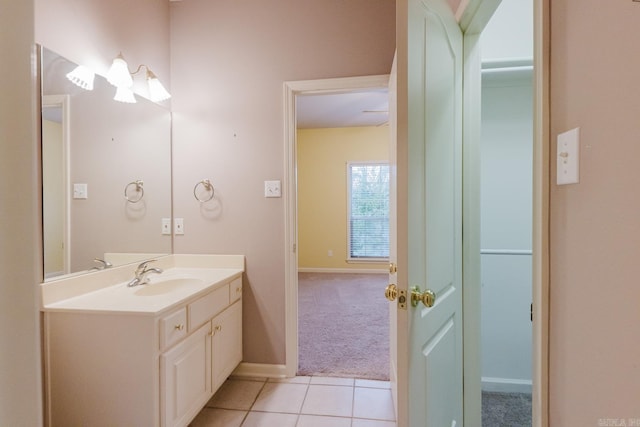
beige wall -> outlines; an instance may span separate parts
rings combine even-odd
[[[38,304],[37,284],[42,274],[41,236],[40,232],[39,165],[37,146],[36,107],[35,103],[37,91],[32,78],[33,61],[33,3],[28,1],[0,0],[0,57],[3,64],[0,82],[0,179],[0,426],[41,426],[42,413]]]
[[[246,276],[244,296],[244,358],[246,362],[277,364],[285,363],[285,286],[284,198],[264,198],[264,180],[284,180],[285,161],[284,154],[283,81],[351,76],[387,74],[390,70],[394,50],[395,4],[393,0],[338,0],[303,2],[295,0],[263,1],[231,1],[189,0],[171,3],[171,52],[174,124],[174,215],[185,220],[185,235],[176,237],[174,250],[179,253],[238,253],[246,255]],[[195,183],[210,178],[216,189],[216,201],[201,206],[191,194]]]
[[[298,233],[298,267],[316,269],[387,269],[387,263],[365,263],[347,262],[347,188],[346,165],[348,161],[389,161],[389,127],[361,127],[322,129],[301,129],[297,131]],[[327,255],[329,250],[333,252],[332,256]]]
[[[596,426],[601,419],[609,418],[640,419],[639,387],[640,381],[640,287],[638,283],[638,260],[640,256],[640,171],[636,160],[640,157],[640,81],[637,76],[640,66],[639,42],[640,4],[627,0],[603,1],[597,0],[553,0],[551,6],[551,156],[555,159],[555,137],[559,133],[575,127],[581,127],[580,184],[564,186],[555,186],[555,160],[552,160],[551,208],[550,357],[550,412],[553,426]]]

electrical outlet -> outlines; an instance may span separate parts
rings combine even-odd
[[[170,235],[171,233],[171,219],[169,218],[162,218],[162,235]]]
[[[175,235],[184,235],[184,219],[182,218],[175,218],[174,225]]]
[[[333,256],[333,252],[332,250],[328,250],[328,257],[332,257]]]

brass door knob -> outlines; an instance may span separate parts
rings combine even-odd
[[[389,284],[385,289],[385,297],[390,301],[395,301],[395,298],[396,300],[398,294],[397,287],[395,284]]]
[[[427,307],[432,307],[435,302],[436,296],[434,292],[428,289],[421,293],[419,286],[413,286],[411,293],[411,302],[413,307],[417,306],[420,301]]]

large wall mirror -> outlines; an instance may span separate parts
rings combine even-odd
[[[73,273],[93,271],[104,266],[94,259],[102,259],[114,265],[138,261],[163,254],[170,254],[172,248],[171,235],[162,233],[162,218],[171,218],[171,115],[168,109],[138,96],[136,103],[128,104],[113,100],[115,89],[102,77],[96,75],[93,90],[86,90],[74,84],[65,76],[78,65],[45,48],[41,48],[43,189],[44,263],[46,280]]]

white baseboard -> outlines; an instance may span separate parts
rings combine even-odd
[[[372,269],[359,269],[337,268],[306,268],[300,267],[297,272],[304,273],[346,273],[369,274],[388,274],[388,268]]]
[[[482,377],[482,391],[495,392],[516,393],[532,393],[532,380],[525,380],[504,378],[486,377]]]
[[[286,369],[286,365],[272,364],[262,364],[242,362],[231,375],[235,377],[254,378],[287,378]]]

